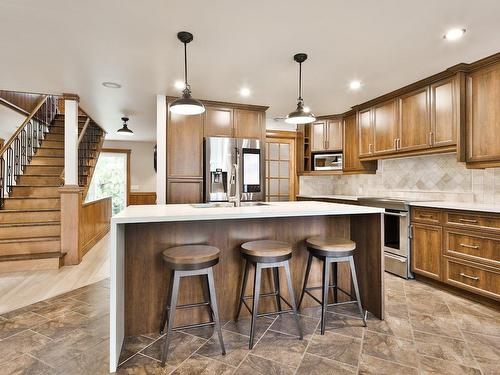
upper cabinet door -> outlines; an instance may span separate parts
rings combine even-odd
[[[311,124],[311,151],[313,152],[324,151],[326,148],[326,121],[319,121]]]
[[[327,132],[326,145],[326,149],[330,151],[335,151],[342,150],[342,120],[328,120],[326,128]]]
[[[373,153],[373,148],[374,136],[372,120],[372,109],[369,109],[358,112],[358,126],[359,148],[359,157],[367,156],[371,156]]]
[[[373,150],[374,154],[394,153],[397,149],[398,127],[397,104],[397,100],[394,99],[374,107],[373,108],[374,143]]]
[[[457,131],[458,105],[456,89],[456,81],[453,77],[434,84],[430,86],[431,96],[431,147],[438,147],[457,144]]]
[[[354,114],[344,118],[344,122],[343,149],[343,171],[351,171],[359,169],[358,148],[358,141],[356,123],[356,115]]]
[[[210,107],[206,107],[206,110],[204,114],[204,136],[207,137],[215,136],[232,137],[233,135],[233,110],[229,108]]]
[[[183,115],[175,114],[169,111],[168,113],[167,134],[167,148],[168,146],[167,168],[168,176],[177,177],[203,177],[202,159],[203,155],[203,114],[197,115]]]
[[[429,90],[427,87],[404,95],[399,98],[399,139],[397,143],[397,149],[406,151],[426,148],[430,147],[431,139],[430,112],[429,109]]]
[[[500,62],[481,69],[472,73],[467,76],[466,99],[466,122],[467,144],[467,162],[500,162]]]
[[[234,119],[234,136],[238,138],[254,138],[263,139],[265,133],[263,113],[258,111],[238,109],[235,109],[233,113]]]

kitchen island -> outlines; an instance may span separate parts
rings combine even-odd
[[[209,207],[184,204],[180,205],[130,206],[112,218],[111,227],[112,246],[111,251],[110,330],[110,372],[116,371],[124,336],[134,335],[159,331],[162,312],[165,305],[169,280],[169,271],[163,263],[161,253],[169,247],[187,244],[208,244],[218,247],[221,251],[219,264],[214,267],[216,288],[221,319],[230,320],[234,318],[243,271],[243,263],[238,248],[243,242],[261,239],[272,239],[290,242],[293,247],[293,255],[290,263],[295,295],[299,294],[302,286],[307,258],[307,251],[304,245],[305,238],[316,235],[333,235],[353,239],[357,244],[355,262],[363,307],[379,318],[384,319],[383,257],[382,242],[382,209],[369,207],[310,201],[300,202],[280,202],[243,207]],[[198,302],[205,298],[201,280],[191,278],[181,281],[179,303]],[[175,320],[175,325],[208,321],[209,315],[205,308],[182,310]],[[348,265],[339,265],[338,282],[342,289],[350,291],[351,283]],[[321,275],[320,264],[314,261],[309,284],[320,285]],[[262,299],[262,311],[271,311],[275,309],[274,299]],[[271,275],[263,275],[262,291],[268,291],[271,284]],[[306,298],[302,307],[315,306],[314,302]],[[247,294],[251,292],[252,283],[249,279]],[[286,291],[282,294],[287,298]]]

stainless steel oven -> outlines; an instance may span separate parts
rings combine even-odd
[[[384,216],[383,243],[385,266],[385,271],[389,272],[404,278],[414,278],[410,268],[410,244],[409,229],[410,225],[408,204],[404,200],[388,198],[359,198],[360,205],[380,207],[385,209]]]
[[[313,154],[313,170],[319,171],[324,170],[342,170],[342,153],[337,153],[333,154]]]

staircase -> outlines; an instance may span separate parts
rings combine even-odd
[[[9,155],[2,156],[4,160],[2,167],[3,187],[2,208],[0,212],[0,273],[24,270],[43,269],[56,269],[64,265],[64,255],[61,251],[60,238],[61,233],[60,218],[60,199],[59,188],[63,183],[64,159],[64,114],[55,114],[48,125],[42,131],[39,139],[31,140],[32,155],[28,158],[23,155],[17,158],[11,150],[9,158],[15,160],[25,158],[26,163],[20,167],[8,164]],[[83,115],[79,117],[79,184],[86,193],[105,135],[104,131],[87,116]],[[20,152],[28,141],[21,139]]]

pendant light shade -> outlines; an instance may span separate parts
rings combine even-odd
[[[193,98],[192,99],[190,85],[188,84],[187,73],[187,44],[193,40],[193,36],[190,32],[182,31],[177,34],[178,39],[184,44],[184,77],[185,87],[183,91],[182,97],[177,99],[170,104],[170,110],[172,113],[184,115],[194,115],[203,113],[205,109],[204,105],[199,101]]]
[[[122,117],[121,120],[123,121],[123,125],[122,128],[118,129],[117,132],[118,133],[122,135],[129,135],[129,136],[133,135],[133,131],[129,129],[127,123],[129,119],[128,117]]]
[[[302,97],[302,83],[301,66],[303,62],[307,60],[307,54],[303,53],[298,54],[294,55],[294,59],[299,65],[299,76],[298,95],[298,99],[297,106],[296,110],[288,114],[286,118],[285,117],[285,122],[291,124],[305,124],[314,122],[317,118],[311,112],[304,109],[304,101]]]

